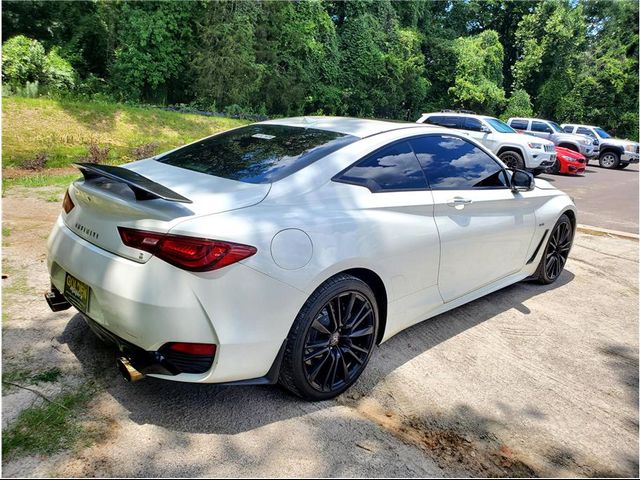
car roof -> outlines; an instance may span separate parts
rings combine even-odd
[[[547,122],[551,122],[556,123],[552,120],[540,118],[526,117],[512,117],[507,120],[517,120],[536,121]]]
[[[562,124],[561,126],[583,127],[590,128],[600,128],[600,127],[592,125],[582,124],[570,123],[566,123],[568,124]]]
[[[458,112],[428,112],[421,115],[424,116],[426,115],[431,116],[439,115],[446,116],[456,116],[471,117],[483,119],[489,119],[498,118],[493,116],[474,114],[470,113]]]
[[[390,131],[408,128],[431,128],[427,126],[410,122],[384,120],[364,119],[348,117],[314,116],[303,116],[301,117],[295,117],[275,119],[262,122],[259,124],[291,126],[294,127],[311,128],[336,132],[363,138]]]

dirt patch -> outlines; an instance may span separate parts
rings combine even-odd
[[[464,432],[438,425],[435,421],[428,425],[423,418],[403,416],[391,410],[386,410],[373,399],[363,399],[359,401],[350,401],[348,395],[342,397],[344,403],[356,409],[358,413],[395,436],[405,443],[419,447],[435,459],[439,467],[447,471],[464,471],[468,475],[483,477],[532,477],[537,476],[535,471],[528,465],[509,447],[501,444],[494,436],[486,433],[479,435],[475,432]]]

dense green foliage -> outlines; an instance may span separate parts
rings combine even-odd
[[[595,123],[630,137],[638,137],[638,2],[634,0],[555,0],[533,1],[484,0],[399,1],[381,0],[324,1],[316,0],[247,2],[242,0],[174,2],[51,1],[3,2],[3,80],[17,90],[36,81],[54,91],[65,90],[76,96],[142,103],[170,104],[185,103],[211,110],[233,113],[259,113],[273,116],[324,113],[414,120],[423,111],[446,108],[468,108],[495,115],[534,114],[556,120]]]

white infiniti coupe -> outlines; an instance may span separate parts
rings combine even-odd
[[[77,164],[84,176],[69,187],[61,214],[50,235],[48,265],[53,288],[45,297],[54,311],[76,306],[96,335],[117,345],[121,353],[117,363],[125,378],[134,381],[146,375],[186,382],[241,384],[280,383],[295,394],[314,400],[337,396],[358,379],[376,345],[416,323],[526,278],[550,284],[561,274],[571,247],[576,225],[576,209],[569,196],[523,171],[511,171],[483,146],[448,129],[415,124],[332,117],[307,117],[273,120],[229,130],[157,156],[122,166]]]

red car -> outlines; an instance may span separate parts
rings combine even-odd
[[[587,161],[585,157],[578,152],[562,147],[556,147],[557,159],[556,163],[549,170],[550,173],[559,173],[575,175],[582,174],[584,173],[587,165]]]

